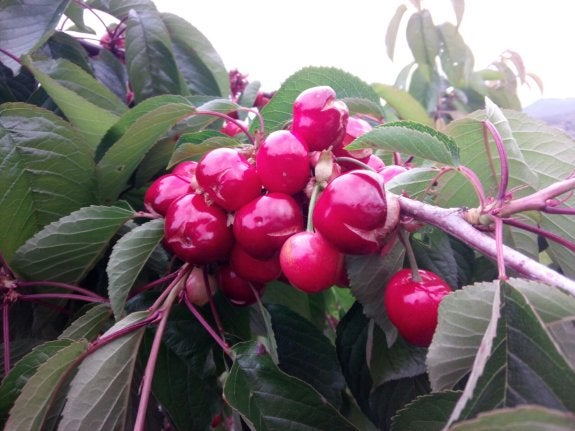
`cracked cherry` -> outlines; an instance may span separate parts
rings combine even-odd
[[[387,214],[387,204],[383,180],[380,174],[365,170],[355,170],[343,174],[331,181],[317,200],[313,213],[313,224],[317,231],[343,253],[348,254],[370,254],[378,251],[389,230],[385,225]]]
[[[279,130],[269,134],[259,147],[256,157],[256,168],[264,187],[271,192],[280,192],[288,194],[294,194],[302,190],[307,183],[310,177],[310,164],[307,146],[291,132],[286,130]]]
[[[255,167],[239,152],[230,148],[217,148],[206,153],[199,162],[196,171],[196,181],[212,201],[229,211],[234,211],[260,195],[262,186]]]
[[[331,146],[336,146],[340,144],[344,137],[349,114],[348,108],[344,102],[337,99],[335,91],[330,86],[317,86],[305,90],[298,95],[293,104],[293,117],[291,131],[308,146],[309,151],[320,151],[326,149]]]
[[[233,226],[233,232],[236,240],[248,253],[257,258],[264,259],[269,258],[279,251],[284,242],[292,235],[303,230],[303,217],[301,209],[293,197],[284,193],[272,192],[257,198],[240,208],[235,214]]]
[[[414,281],[412,269],[402,269],[393,275],[388,282],[385,291],[385,305],[389,319],[397,327],[398,331],[406,341],[416,346],[425,347],[429,346],[437,325],[439,304],[445,296],[453,291],[446,282],[433,272],[424,270],[418,270],[421,281]]]
[[[282,272],[292,286],[307,293],[317,293],[329,288],[339,282],[344,266],[344,256],[318,233],[307,231],[296,234],[287,239],[280,252],[280,261]]]
[[[186,194],[192,193],[195,191],[189,179],[175,174],[166,174],[157,178],[147,189],[144,198],[144,204],[147,210],[155,212],[165,217],[165,215],[171,203],[180,197]]]
[[[228,215],[224,210],[214,205],[208,205],[202,195],[189,194],[181,197],[173,202],[166,213],[164,229],[164,244],[167,249],[186,262],[199,265],[225,260],[228,256],[233,244],[233,237],[231,229],[228,225]]]

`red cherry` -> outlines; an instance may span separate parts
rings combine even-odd
[[[203,196],[195,194],[188,194],[174,201],[170,206],[166,214],[164,229],[164,243],[167,249],[183,260],[194,264],[201,265],[226,259],[233,244],[233,238],[231,230],[227,223],[228,218],[227,213],[217,206],[211,206],[207,205]]]
[[[242,278],[228,265],[225,266],[221,267],[218,273],[218,278],[220,291],[234,304],[240,306],[246,306],[257,302],[257,298],[254,294],[254,290],[261,297],[265,289],[265,283],[250,282]]]
[[[417,346],[426,347],[430,345],[437,325],[439,304],[444,297],[453,291],[446,282],[433,272],[422,270],[418,271],[421,281],[414,281],[412,269],[402,269],[393,275],[388,282],[385,291],[385,306],[390,320],[397,328],[399,332],[408,342]]]
[[[200,267],[194,267],[186,280],[185,289],[185,293],[189,301],[193,304],[200,306],[205,305],[209,300],[203,272],[204,270]],[[208,282],[213,296],[217,289],[217,283],[213,275],[208,275]]]
[[[287,239],[280,252],[280,262],[282,271],[291,285],[307,293],[316,293],[327,289],[339,281],[344,265],[344,256],[334,247],[317,233],[307,231],[296,234]]]
[[[188,179],[192,186],[195,191],[199,189],[196,178],[196,173],[198,162],[194,161],[184,161],[179,163],[173,168],[171,173],[178,176]]]
[[[266,283],[279,277],[281,273],[281,269],[278,255],[276,254],[267,259],[259,259],[252,256],[248,253],[237,243],[233,247],[230,257],[230,266],[238,276],[248,281],[263,283]]]
[[[346,127],[346,132],[344,137],[342,143],[334,147],[333,152],[338,157],[349,157],[357,159],[365,163],[367,163],[373,151],[369,148],[365,148],[356,150],[347,150],[343,148],[362,135],[372,130],[372,126],[366,121],[360,118],[354,117],[349,117]],[[345,166],[351,169],[352,167]]]
[[[346,126],[349,115],[348,108],[344,102],[336,99],[336,93],[331,87],[325,86],[319,86],[307,89],[298,95],[293,104],[293,117],[291,129],[294,134],[301,140],[306,143],[310,151],[318,151],[326,149],[331,146],[336,146],[341,143],[345,134]]]
[[[368,158],[366,164],[371,167],[377,172],[379,172],[386,166],[384,162],[377,156],[373,154]]]
[[[266,195],[260,196],[238,210],[235,215],[233,227],[233,233],[238,243],[252,256],[262,259],[270,258],[279,251],[284,242],[292,235],[303,230],[303,216],[300,208],[294,198],[284,193],[273,192]]]
[[[243,132],[241,128],[238,125],[231,121],[226,121],[220,129],[220,132],[227,135],[231,137],[234,137]]]
[[[268,191],[275,192],[280,192],[288,194],[294,194],[302,190],[307,183],[310,177],[310,164],[308,156],[308,150],[305,144],[289,131],[285,130],[279,130],[268,135],[259,148],[256,157],[256,165],[257,171],[264,186]]]
[[[389,165],[379,171],[379,173],[383,176],[384,180],[386,183],[396,176],[407,171],[408,169],[402,166],[398,165]]]
[[[155,212],[163,216],[165,216],[169,206],[173,201],[186,194],[193,193],[194,189],[189,180],[174,174],[165,174],[154,181],[146,191],[144,198],[144,204],[148,211]]]
[[[206,153],[199,162],[196,172],[197,181],[199,185],[215,203],[229,211],[234,211],[260,195],[262,186],[254,166],[248,162],[246,158],[237,151],[230,148],[217,148]]]
[[[326,239],[342,252],[346,254],[370,254],[378,251],[388,230],[384,228],[387,215],[387,205],[383,180],[380,174],[365,170],[356,170],[345,173],[331,181],[318,199],[313,212],[313,221],[315,229]]]

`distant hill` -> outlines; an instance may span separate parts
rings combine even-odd
[[[548,99],[541,99],[523,109],[524,112],[533,117],[542,120],[548,124],[559,128],[565,131],[575,138],[575,98],[555,99],[550,98]]]

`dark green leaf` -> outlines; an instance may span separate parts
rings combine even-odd
[[[350,116],[363,115],[369,116],[379,120],[383,120],[383,111],[380,103],[373,102],[373,101],[365,98],[353,97],[344,97],[340,99],[345,103],[348,108]]]
[[[417,397],[416,399],[397,412],[396,416],[392,417],[392,427],[393,431],[439,431],[443,430],[455,405],[462,392],[450,391],[443,391]]]
[[[19,248],[14,258],[13,265],[18,272],[33,280],[49,280],[73,283],[80,281],[95,264],[108,246],[110,241],[124,223],[133,217],[134,211],[130,208],[115,206],[89,206],[76,211],[48,225]]]
[[[409,121],[398,121],[381,125],[356,139],[352,144],[347,146],[346,149],[373,148],[399,152],[405,154],[412,155],[418,158],[435,161],[448,165],[459,165],[459,148],[453,139],[446,135],[422,124]]]
[[[364,98],[379,105],[379,97],[370,86],[358,78],[346,72],[335,68],[319,67],[307,67],[290,76],[282,85],[267,105],[263,108],[262,113],[265,124],[266,133],[281,129],[285,123],[291,119],[293,102],[300,93],[306,89],[316,86],[324,85],[331,86],[336,92],[338,98],[344,98],[348,97],[359,98]],[[251,128],[252,132],[260,126],[258,121],[253,121]]]
[[[172,45],[168,31],[158,11],[151,10],[139,11],[131,10],[127,21],[126,42],[126,60],[129,78],[134,93],[136,104],[150,97],[165,94],[187,94],[188,90],[178,69]]]
[[[192,113],[192,108],[189,104],[177,103],[167,103],[139,117],[110,148],[101,159],[97,166],[100,194],[103,201],[114,201],[127,187],[128,180],[151,147],[181,118]]]
[[[97,57],[91,58],[91,63],[96,79],[105,86],[119,99],[127,103],[128,99],[127,93],[128,89],[128,79],[126,67],[114,54],[112,54],[109,50],[102,49]],[[105,134],[108,136],[109,131]]]
[[[17,75],[13,74],[12,70],[0,63],[0,104],[8,102],[27,101],[36,90],[37,84],[33,76],[26,68],[22,68]]]
[[[477,418],[461,422],[454,425],[449,429],[452,431],[465,431],[490,430],[513,431],[538,431],[542,430],[565,431],[570,431],[575,429],[575,416],[573,413],[560,411],[534,405],[526,405],[513,408],[503,408],[480,414]]]
[[[237,345],[233,348],[235,360],[224,386],[224,395],[230,406],[239,411],[255,430],[316,430],[320,431],[355,430],[356,428],[349,422],[315,390],[304,382],[289,376],[281,371],[276,367],[268,354],[256,342],[248,342]]]
[[[63,410],[59,429],[89,429],[93,431],[107,431],[117,429],[124,429],[128,412],[128,402],[138,350],[145,328],[139,328],[102,346],[88,355],[80,365],[76,374],[70,384],[67,396],[67,402]],[[119,322],[101,337],[105,337],[138,323],[147,316],[147,312],[140,312],[131,314]]]
[[[88,55],[86,51],[78,41],[77,39],[70,35],[60,31],[56,31],[46,43],[46,49],[50,51],[50,55],[52,59],[65,59],[78,66],[85,72],[92,75],[92,71],[90,65]]]
[[[102,329],[111,321],[112,311],[109,304],[97,304],[89,309],[82,315],[72,322],[60,335],[57,339],[65,339],[80,340],[85,339],[91,341],[102,332]]]
[[[57,353],[74,342],[70,340],[53,340],[45,343],[37,347],[17,362],[13,366],[8,375],[5,376],[0,387],[0,425],[4,425],[8,417],[9,412],[25,384],[37,371],[40,366]]]
[[[426,109],[422,106],[420,102],[409,93],[394,86],[376,83],[372,85],[377,94],[381,96],[387,104],[389,104],[397,113],[400,119],[414,121],[429,126],[433,126],[433,122],[427,113]]]
[[[394,57],[394,53],[396,44],[397,35],[402,18],[407,9],[407,8],[404,4],[398,5],[398,7],[387,28],[385,41],[386,43],[386,49],[388,57],[393,61]]]
[[[124,307],[126,299],[138,276],[155,248],[163,237],[164,219],[156,219],[139,226],[135,228],[122,237],[114,246],[108,262],[106,270],[108,277],[108,293],[112,309],[116,320],[120,320],[124,314]]]
[[[167,166],[168,170],[175,165],[183,161],[200,157],[200,153],[193,146],[198,145],[209,138],[217,137],[221,137],[221,133],[214,130],[203,130],[201,131],[182,134],[179,138],[171,158]],[[191,155],[187,154],[191,152]]]
[[[206,37],[188,22],[176,15],[164,13],[161,17],[171,38],[177,64],[190,92],[194,94],[203,94],[224,97],[229,96],[230,88],[228,74],[222,60],[212,45]]]
[[[279,359],[279,366],[281,370],[310,384],[334,406],[340,409],[342,401],[342,393],[345,387],[345,381],[339,364],[334,346],[324,334],[316,328],[313,324],[285,306],[279,305],[269,305],[267,308],[271,315],[273,331],[276,340]]]
[[[5,429],[37,431],[44,430],[44,423],[47,418],[50,406],[56,399],[60,386],[69,376],[70,367],[74,364],[77,358],[85,352],[88,345],[87,341],[75,341],[53,353],[39,366],[34,374],[28,378],[12,408]]]
[[[135,10],[136,12],[155,11],[157,10],[153,1],[149,0],[92,0],[91,3],[96,8],[105,11],[120,20],[125,20],[128,16],[129,10]]]
[[[3,0],[0,4],[0,41],[2,41],[2,49],[17,57],[32,52],[43,44],[53,32],[70,0],[31,0],[24,3],[18,0]],[[0,52],[0,61],[11,69],[16,74],[21,66],[5,54]]]
[[[43,226],[77,209],[94,202],[95,170],[92,152],[81,136],[68,124],[52,113],[37,107],[20,103],[1,105],[0,110],[0,217],[3,221],[0,228],[0,241],[4,256],[9,260],[17,248]]]
[[[408,21],[406,30],[407,36],[407,42],[416,62],[420,65],[431,69],[435,69],[435,57],[439,54],[440,42],[436,29],[429,11],[425,9],[413,14]]]

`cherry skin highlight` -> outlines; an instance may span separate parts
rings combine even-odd
[[[236,274],[247,281],[265,283],[273,280],[279,277],[281,273],[281,269],[278,255],[276,254],[267,259],[259,259],[252,256],[248,253],[236,242],[231,252],[230,259],[230,265]]]
[[[173,174],[165,174],[155,180],[146,191],[144,198],[144,204],[147,210],[165,216],[166,213],[171,203],[180,197],[186,194],[192,193],[195,191],[188,178]]]
[[[439,304],[445,296],[453,291],[446,282],[433,272],[424,270],[418,270],[421,281],[414,281],[412,269],[402,269],[393,275],[388,282],[385,291],[385,306],[390,320],[397,328],[402,337],[411,344],[422,347],[429,347],[437,325]]]

